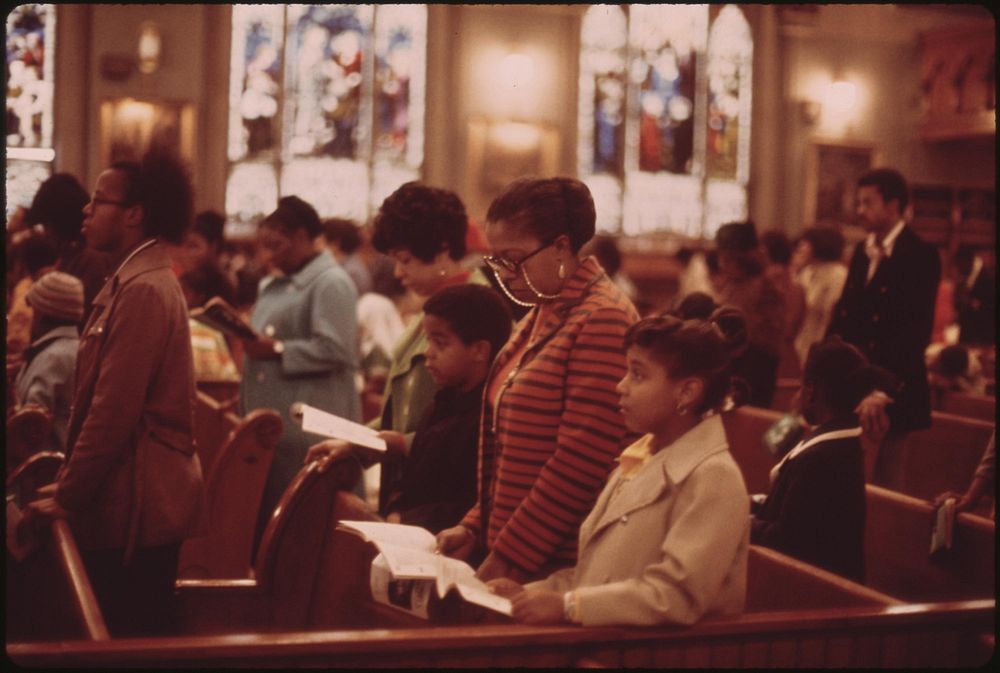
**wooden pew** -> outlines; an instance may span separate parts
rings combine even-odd
[[[65,460],[64,453],[45,451],[30,456],[8,475],[6,481],[6,489],[8,494],[14,494],[17,505],[22,506],[35,499],[37,489],[54,481],[58,472]]]
[[[207,480],[215,461],[216,457],[229,435],[239,422],[239,417],[230,411],[229,407],[198,389],[196,393],[196,399],[194,419],[194,437],[203,472]]]
[[[239,421],[220,449],[206,480],[206,496],[209,514],[209,531],[207,535],[185,541],[181,549],[178,566],[178,578],[249,578],[253,534],[265,482],[283,426],[281,416],[273,410],[258,409]]]
[[[731,453],[741,470],[749,493],[767,493],[770,489],[769,472],[776,462],[775,457],[763,446],[762,439],[767,430],[783,416],[782,412],[750,406],[744,406],[722,414],[722,419]]]
[[[882,446],[873,483],[916,497],[929,500],[947,490],[964,492],[970,483],[990,437],[995,427],[993,423],[935,411],[932,415],[932,426],[926,430],[910,433],[902,444]]]
[[[348,492],[360,476],[361,467],[355,460],[345,460],[334,464],[323,474],[314,462],[304,467],[285,491],[264,533],[251,577],[243,579],[178,580],[176,584],[181,628],[187,633],[216,633],[252,630],[305,629],[309,607],[327,536],[340,516],[359,519],[365,510],[359,499]]]
[[[8,555],[6,567],[6,593],[7,609],[6,634],[8,642],[15,640],[31,641],[64,638],[80,638],[95,641],[108,641],[109,634],[68,524],[63,520],[56,519],[41,532],[38,548],[25,561],[17,562]]]
[[[871,606],[901,605],[903,601],[830,572],[763,546],[751,545],[748,560],[747,600],[746,611],[751,612]]]
[[[994,600],[902,606],[889,598],[765,549],[751,548],[750,573],[759,580],[769,576],[789,587],[775,598],[750,587],[751,601],[773,603],[769,610],[732,617],[708,619],[693,627],[622,628],[532,627],[512,624],[397,628],[403,621],[383,616],[378,627],[367,630],[363,604],[349,606],[359,618],[344,630],[241,633],[230,635],[127,639],[98,643],[76,640],[44,644],[20,642],[8,644],[7,653],[21,666],[287,666],[316,665],[397,667],[476,666],[706,666],[719,667],[824,666],[828,667],[969,666],[982,665],[993,651],[977,634],[993,631]],[[351,574],[364,567],[361,557],[334,555],[328,559],[340,559],[339,566],[326,574],[354,587],[355,595],[368,587]],[[804,588],[803,600],[848,606],[786,611],[780,606]],[[290,508],[308,511],[309,489],[299,488],[285,502]],[[326,480],[307,467],[296,479],[320,489]],[[353,539],[370,552],[373,548],[356,536],[338,530],[339,536]],[[298,550],[306,540],[293,536],[291,545]],[[272,520],[271,537],[278,533],[279,524]]]
[[[23,667],[290,667],[311,666],[351,668],[518,667],[711,667],[715,668],[828,667],[884,668],[905,667],[979,667],[987,663],[993,652],[976,634],[994,628],[995,601],[979,601],[923,605],[861,607],[748,614],[735,618],[708,620],[691,627],[634,628],[557,626],[541,627],[514,624],[371,630],[290,632],[114,640],[108,642],[8,643],[7,653],[13,662]]]
[[[51,449],[52,417],[48,411],[38,406],[28,405],[16,411],[7,418],[5,451],[6,459],[6,474],[8,475],[34,453]]]
[[[996,418],[996,400],[995,396],[955,392],[943,392],[933,395],[934,409],[938,411],[974,419],[990,422],[994,422]]]
[[[931,533],[935,517],[935,507],[924,501],[869,484],[867,488],[865,544],[867,585],[880,591],[907,601],[933,601],[962,600],[995,596],[995,522],[969,513],[956,516],[952,549],[935,559],[929,557]]]
[[[226,410],[233,410],[238,407],[239,399],[239,391],[240,385],[239,381],[229,381],[221,380],[217,381],[205,380],[198,380],[196,384],[197,391],[203,393],[219,402]]]

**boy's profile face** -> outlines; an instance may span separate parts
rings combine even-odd
[[[665,366],[653,357],[650,349],[640,346],[634,345],[629,347],[626,356],[627,374],[617,385],[617,390],[621,395],[620,406],[627,430],[638,433],[655,433],[661,430],[677,412],[680,384],[672,379]]]
[[[427,370],[435,382],[442,387],[457,387],[464,391],[470,390],[480,382],[476,377],[481,367],[475,366],[483,358],[476,359],[484,345],[488,349],[488,342],[482,341],[467,345],[456,335],[447,321],[430,314],[424,314],[423,325],[429,343],[425,353]]]

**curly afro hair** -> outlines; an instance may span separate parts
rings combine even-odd
[[[189,171],[186,165],[172,152],[159,148],[153,148],[144,155],[140,162],[125,161],[113,163],[110,168],[122,172],[126,179],[124,199],[128,203],[141,205],[143,209],[143,228],[146,235],[159,237],[171,243],[180,243],[191,224],[194,212],[194,195]]]
[[[451,191],[431,187],[415,182],[407,182],[385,199],[375,217],[372,243],[379,252],[385,253],[399,249],[406,250],[425,263],[430,263],[441,252],[446,250],[453,260],[461,260],[466,255],[466,236],[468,220],[465,208],[460,199]]]

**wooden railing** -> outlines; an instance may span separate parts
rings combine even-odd
[[[107,642],[16,643],[7,645],[7,654],[15,664],[27,667],[279,667],[303,666],[370,667],[569,667],[583,665],[598,667],[925,667],[971,667],[985,664],[993,652],[978,634],[993,632],[995,604],[991,599],[971,602],[746,614],[737,618],[708,620],[689,628],[591,628],[564,626],[487,625],[345,631],[289,632],[115,640]]]

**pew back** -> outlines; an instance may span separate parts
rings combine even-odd
[[[967,393],[945,391],[934,395],[934,408],[939,411],[965,417],[989,422],[993,422],[996,417],[996,398],[992,396]]]
[[[253,534],[265,482],[283,426],[281,416],[273,410],[258,409],[239,421],[219,451],[212,469],[208,476],[206,490],[209,515],[209,531],[207,535],[187,540],[182,546],[178,566],[178,578],[247,578],[250,574]]]
[[[880,467],[889,466],[888,471],[880,469],[873,483],[919,498],[930,500],[944,491],[964,492],[971,482],[973,474],[981,458],[994,427],[993,423],[935,411],[932,415],[932,424],[930,428],[909,434],[902,443],[883,445],[879,461]]]
[[[68,524],[63,520],[57,519],[39,532],[38,546],[32,554],[19,563],[8,556],[6,567],[7,641],[31,641],[73,638],[101,641],[109,640],[108,631],[81,558]]]
[[[749,406],[744,406],[722,414],[722,418],[731,453],[741,470],[749,493],[767,493],[770,489],[770,471],[777,461],[774,456],[764,446],[762,440],[767,430],[783,416],[781,412]]]
[[[952,549],[932,559],[929,554],[931,534],[935,518],[935,509],[927,502],[870,484],[866,486],[867,496],[865,543],[867,585],[880,591],[907,601],[943,601],[993,597],[995,593],[995,524],[990,519],[962,513],[956,517]]]
[[[582,664],[598,667],[712,667],[716,668],[809,667],[976,667],[984,665],[992,654],[977,634],[993,629],[994,600],[974,602],[748,614],[740,617],[705,621],[692,627],[624,628],[541,627],[510,624],[468,627],[456,626],[409,629],[300,632],[115,640],[105,643],[70,641],[55,646],[26,643],[8,644],[7,655],[20,666],[151,667],[384,667],[574,667]]]
[[[902,601],[885,594],[766,547],[751,544],[748,561],[746,612],[753,612],[850,607],[899,605]]]
[[[176,584],[180,626],[185,633],[218,633],[249,629],[306,629],[326,538],[334,519],[344,509],[339,507],[340,493],[353,487],[360,475],[360,465],[355,460],[344,460],[333,464],[323,473],[315,462],[305,466],[286,489],[264,532],[251,578],[239,580],[178,580]]]
[[[6,479],[7,494],[13,494],[18,505],[22,506],[35,499],[37,489],[53,482],[58,472],[65,460],[64,454],[60,452],[50,452],[46,451],[33,454],[22,462],[16,469],[9,473]]]
[[[232,431],[239,423],[239,418],[228,410],[227,406],[202,391],[198,390],[196,396],[194,419],[194,437],[203,472],[207,480],[211,473],[217,456]]]
[[[8,475],[32,455],[38,452],[51,449],[52,418],[50,413],[43,408],[31,405],[22,408],[9,416],[6,423],[6,439],[5,450],[6,474]]]

